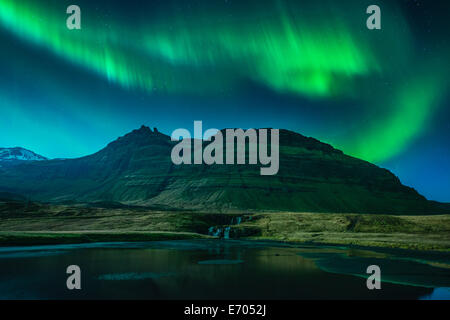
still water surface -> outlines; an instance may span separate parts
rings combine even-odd
[[[223,240],[196,240],[192,241],[168,241],[129,243],[100,243],[90,244],[0,248],[0,299],[7,299],[450,299],[450,256],[444,253],[424,253],[418,256],[408,252],[297,245],[274,242],[266,242]],[[382,290],[367,290],[365,269],[372,264],[380,265],[382,273]],[[66,267],[74,264],[81,267],[82,290],[71,290],[66,289]]]

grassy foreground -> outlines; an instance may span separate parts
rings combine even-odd
[[[144,207],[81,204],[62,205],[0,201],[0,245],[24,245],[95,242],[172,240],[208,238],[208,229],[212,226],[226,226],[231,224],[232,218],[241,217],[242,222],[238,225],[231,225],[230,237],[259,240],[263,239],[305,243],[347,245],[427,250],[450,251],[450,215],[397,216],[393,215],[358,214],[296,213],[281,212],[259,213],[244,212],[231,214],[223,213],[166,210]]]
[[[7,246],[37,245],[72,244],[82,243],[105,242],[126,242],[176,240],[199,239],[210,237],[196,233],[176,232],[112,232],[108,231],[88,232],[81,231],[79,232],[0,232],[0,245]]]
[[[306,213],[280,213],[276,214],[265,214],[255,215],[252,220],[235,227],[235,232],[243,234],[248,233],[248,229],[253,230],[256,234],[250,236],[251,239],[266,239],[306,243],[366,246],[396,248],[419,250],[429,250],[450,251],[450,215],[416,216],[403,216],[356,214],[328,214]]]

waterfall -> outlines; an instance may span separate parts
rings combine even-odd
[[[221,236],[222,232],[222,228],[213,226],[208,229],[208,235],[209,235],[217,237]]]
[[[230,228],[228,225],[226,228],[225,226],[224,233],[224,239],[229,239],[230,229]]]
[[[219,237],[226,239],[230,239],[231,224],[232,225],[238,225],[242,222],[242,218],[243,217],[240,216],[236,217],[232,217],[230,222],[228,226],[212,226],[208,228],[208,235]]]

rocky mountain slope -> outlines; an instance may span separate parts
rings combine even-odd
[[[390,172],[367,162],[346,155],[329,145],[288,130],[280,130],[280,169],[276,176],[260,176],[260,165],[173,165],[170,156],[174,144],[167,135],[144,126],[112,142],[95,154],[75,159],[24,162],[14,166],[0,168],[0,191],[23,195],[27,198],[39,201],[62,202],[66,201],[85,202],[106,201],[174,209],[210,210],[211,212],[250,211],[342,212],[400,214],[418,214],[441,213],[447,210],[435,203],[427,200],[413,189],[402,185],[398,178]]]

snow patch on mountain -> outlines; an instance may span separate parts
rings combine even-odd
[[[40,161],[47,160],[47,158],[37,154],[29,150],[23,148],[17,147],[13,148],[0,148],[0,161],[11,161],[15,160],[26,161]]]

